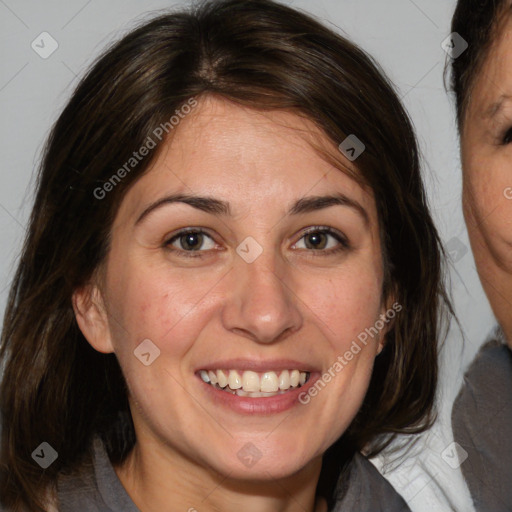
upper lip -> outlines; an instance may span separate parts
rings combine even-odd
[[[229,369],[245,371],[246,370],[257,372],[273,371],[292,370],[296,369],[302,371],[311,373],[319,370],[309,363],[286,359],[258,360],[257,359],[239,358],[233,359],[217,360],[197,367],[195,371],[208,370],[212,370],[213,371],[222,369],[229,370]]]

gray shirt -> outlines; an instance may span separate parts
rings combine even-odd
[[[478,354],[464,378],[464,383],[454,404],[452,412],[452,424],[455,440],[468,454],[467,459],[462,464],[461,469],[472,496],[475,507],[478,512],[512,512],[512,351],[500,341],[493,341],[485,344]]]
[[[115,472],[101,441],[97,437],[94,441],[94,454],[93,467],[81,477],[69,477],[61,482],[59,486],[59,512],[140,512],[131,499],[122,485]],[[387,480],[383,478],[374,466],[364,457],[360,454],[356,454],[350,466],[350,473],[348,489],[343,498],[338,501],[332,512],[410,512],[409,508]]]

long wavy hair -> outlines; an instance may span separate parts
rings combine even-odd
[[[59,476],[81,470],[91,459],[91,440],[100,434],[113,464],[122,462],[135,443],[124,379],[115,354],[103,354],[92,349],[77,326],[72,305],[72,293],[87,283],[100,267],[109,250],[111,225],[126,191],[148,170],[162,142],[126,174],[118,171],[158,128],[190,99],[212,94],[253,109],[290,111],[311,119],[336,146],[354,133],[366,146],[355,162],[360,180],[373,191],[378,211],[385,273],[383,297],[392,296],[403,307],[387,335],[387,345],[377,358],[369,388],[360,411],[347,431],[325,454],[319,489],[330,498],[341,471],[356,449],[375,455],[398,433],[419,433],[432,422],[438,367],[439,314],[448,303],[442,280],[442,248],[429,212],[421,178],[417,144],[412,125],[389,81],[370,57],[352,43],[301,12],[269,0],[224,0],[207,2],[146,21],[104,52],[81,80],[50,133],[38,175],[37,192],[20,261],[13,281],[4,320],[0,356],[5,368],[1,384],[0,502],[11,510],[45,511],[45,498],[55,492]],[[30,456],[42,441],[55,447],[59,457],[49,468],[41,469]],[[127,417],[124,429],[118,426],[121,417]],[[123,176],[112,185],[112,175]]]

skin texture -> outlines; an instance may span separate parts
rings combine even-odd
[[[313,510],[322,454],[347,428],[360,406],[368,386],[375,357],[382,348],[384,333],[372,339],[310,403],[272,414],[243,414],[211,399],[208,386],[194,372],[215,360],[235,358],[257,361],[291,358],[324,373],[347,350],[359,333],[376,322],[390,305],[382,303],[383,270],[376,207],[372,194],[319,156],[312,143],[327,145],[326,137],[309,121],[287,112],[258,112],[207,96],[183,121],[147,173],[126,193],[114,222],[111,247],[100,281],[76,293],[75,310],[80,328],[93,347],[102,352],[116,352],[128,384],[137,442],[126,463],[115,469],[128,492],[141,511],[223,510],[270,511]],[[184,203],[165,204],[135,223],[148,204],[175,192],[219,198],[230,203],[231,215],[206,213]],[[298,215],[287,215],[290,205],[305,196],[329,195],[342,192],[366,211],[367,221],[355,208],[337,205]],[[164,244],[182,228],[203,227],[213,240],[206,239],[202,258],[187,257],[177,240],[167,249]],[[335,253],[328,250],[343,247],[329,235],[327,248],[314,250],[305,245],[304,231],[312,226],[327,226],[344,234],[350,245]],[[132,354],[143,339],[150,339],[162,352],[152,365],[146,367]],[[247,236],[253,237],[264,251],[253,263],[246,263],[235,250]],[[236,453],[251,442],[262,456],[251,468],[242,464]],[[335,146],[330,150],[343,160]]]
[[[463,197],[464,213],[473,251],[481,281],[496,316],[505,333],[509,345],[512,349],[512,175],[510,171],[512,160],[512,136],[506,134],[512,126],[512,21],[508,20],[478,74],[473,88],[461,131],[461,150],[463,173]]]

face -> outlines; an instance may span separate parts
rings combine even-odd
[[[244,478],[265,479],[288,476],[319,460],[322,454],[345,430],[361,406],[371,375],[374,360],[382,346],[384,330],[353,346],[361,332],[377,323],[388,307],[382,303],[383,270],[376,207],[372,194],[319,156],[309,143],[326,144],[326,140],[310,122],[285,112],[259,113],[207,96],[181,124],[149,170],[124,196],[112,229],[112,240],[99,293],[105,316],[79,315],[79,324],[93,347],[104,352],[115,351],[127,381],[138,442],[160,447],[170,457]]]
[[[512,176],[511,172],[512,160],[512,21],[508,21],[495,46],[491,50],[476,80],[464,122],[461,138],[461,149],[464,183],[464,212],[474,254],[481,280],[494,311],[512,348]]]

